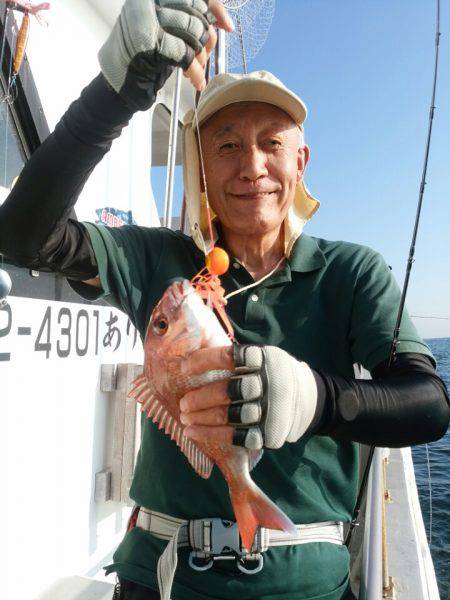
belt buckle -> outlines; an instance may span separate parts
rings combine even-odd
[[[189,556],[189,564],[194,570],[201,571],[209,570],[216,560],[236,560],[237,566],[242,573],[249,574],[253,574],[259,572],[263,567],[263,559],[262,554],[258,552],[249,554],[242,546],[237,523],[229,520],[218,518],[195,520],[191,522],[190,531],[196,528],[201,524],[201,539],[199,544],[198,536],[190,535],[191,546],[193,549]],[[255,568],[249,569],[245,566],[247,561],[258,561]],[[200,560],[205,561],[201,564],[193,561]]]
[[[218,518],[210,519],[209,531],[209,549],[205,543],[205,550],[210,552],[213,555],[219,556],[226,553],[233,552],[238,555],[242,555],[242,549],[238,526],[236,522]],[[208,527],[207,522],[205,522],[206,527]],[[207,532],[205,538],[208,538]]]

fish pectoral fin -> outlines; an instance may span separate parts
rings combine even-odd
[[[180,447],[182,451],[198,475],[205,479],[209,479],[214,464],[210,458],[196,446],[193,442],[182,435]]]

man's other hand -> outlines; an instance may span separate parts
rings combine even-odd
[[[114,90],[122,96],[133,109],[146,110],[151,104],[155,87],[159,89],[175,67],[181,67],[196,89],[201,91],[205,85],[204,67],[209,55],[216,44],[217,36],[214,25],[227,31],[233,31],[233,23],[219,0],[158,0],[126,0],[120,15],[107,40],[100,50],[99,57],[102,73]]]
[[[184,371],[186,375],[202,373],[214,369],[234,370],[234,374],[229,381],[216,382],[188,392],[180,401],[181,419],[186,426],[185,434],[193,440],[214,443],[232,443],[252,449],[269,448],[278,449],[286,442],[295,442],[307,432],[315,416],[318,394],[316,380],[312,371],[306,363],[298,361],[286,352],[276,347],[270,346],[236,345],[232,348],[205,348],[192,353],[185,362]]]

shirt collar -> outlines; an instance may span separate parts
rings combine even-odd
[[[319,247],[316,239],[302,233],[293,246],[289,260],[290,267],[292,271],[303,272],[308,272],[316,270],[326,265],[326,259],[324,254]]]
[[[316,270],[326,265],[326,259],[324,253],[321,251],[315,238],[308,236],[302,233],[295,242],[288,260],[291,271],[302,272],[308,272]],[[220,225],[220,223],[217,224],[218,238],[217,245],[226,248],[225,242]]]

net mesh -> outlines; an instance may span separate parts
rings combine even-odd
[[[226,33],[227,66],[227,70],[234,70],[246,72],[248,63],[255,57],[266,41],[273,18],[275,7],[275,0],[222,0],[235,24],[235,30],[231,33]],[[211,62],[214,63],[214,57]]]

